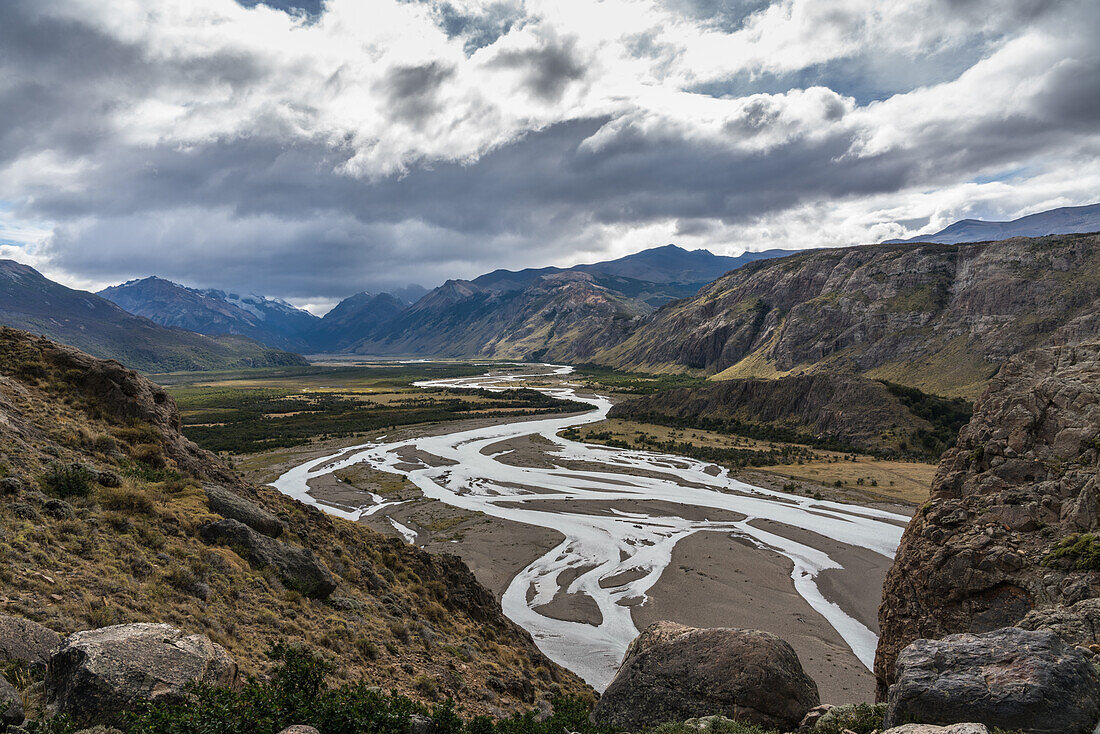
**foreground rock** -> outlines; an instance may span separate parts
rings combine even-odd
[[[122,713],[131,709],[139,700],[158,700],[184,697],[187,685],[194,682],[222,686],[234,685],[237,675],[237,666],[226,650],[202,635],[189,635],[166,624],[137,623],[120,625],[76,633],[67,638],[60,649],[50,660],[45,683],[47,709],[51,715],[66,714],[81,724],[118,723]]]
[[[987,725],[1034,734],[1084,734],[1092,732],[1100,716],[1100,674],[1081,652],[1067,645],[1050,630],[1033,631],[1007,628],[982,634],[956,634],[940,640],[918,640],[904,649],[897,662],[897,680],[889,691],[885,723],[887,727],[914,720],[934,724],[979,721]]]
[[[1100,489],[1097,485],[1100,447],[1100,344],[1042,348],[1014,357],[1004,365],[976,405],[973,418],[961,432],[956,447],[943,455],[929,500],[908,526],[885,584],[880,615],[880,637],[875,666],[880,698],[893,680],[895,658],[906,645],[919,638],[933,639],[960,632],[982,632],[1017,624],[1033,609],[1068,606],[1100,594],[1100,575],[1089,567],[1096,564],[1087,533],[1100,528]]]
[[[20,725],[24,719],[24,709],[19,693],[4,677],[0,676],[0,724],[11,725]]]
[[[259,505],[219,485],[206,484],[204,488],[210,510],[226,518],[236,520],[269,537],[276,538],[284,531],[284,524],[276,516]]]
[[[26,619],[0,614],[0,661],[22,661],[34,669],[44,670],[49,658],[62,642],[61,636],[41,625]]]
[[[638,731],[661,723],[717,714],[766,727],[787,731],[795,729],[807,711],[820,703],[816,685],[804,672],[796,654],[789,644],[772,634],[755,630],[727,629],[698,629],[661,621],[649,627],[632,643],[616,676],[594,708],[593,718],[621,730]]]
[[[199,532],[204,541],[211,543],[223,543],[242,553],[248,562],[255,567],[273,567],[285,585],[313,598],[326,599],[337,586],[335,578],[310,550],[287,544],[258,533],[243,523],[229,519],[201,525]]]

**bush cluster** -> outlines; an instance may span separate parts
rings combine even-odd
[[[413,715],[429,718],[432,734],[564,734],[569,731],[584,734],[612,734],[589,721],[590,703],[574,696],[554,700],[552,715],[539,722],[534,711],[496,720],[483,716],[465,719],[458,715],[451,699],[429,708],[408,698],[360,683],[332,688],[326,682],[329,665],[318,656],[299,647],[280,643],[274,646],[269,654],[278,664],[267,680],[251,679],[238,689],[196,686],[190,701],[148,702],[129,715],[121,730],[127,734],[274,734],[293,724],[315,726],[322,734],[407,734]],[[30,734],[74,734],[78,728],[63,716],[31,725]]]

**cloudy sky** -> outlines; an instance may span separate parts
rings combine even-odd
[[[1004,218],[1100,200],[1100,4],[1091,0],[284,0],[262,4],[224,0],[2,0],[0,15],[0,256],[20,259],[73,286],[91,288],[153,273],[187,283],[282,296],[318,310],[352,292],[417,282],[427,286],[493,269],[604,259],[671,242],[733,255],[748,250],[849,245],[937,230],[961,217]]]

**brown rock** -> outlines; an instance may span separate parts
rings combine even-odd
[[[760,631],[724,628],[698,629],[660,621],[646,630],[632,643],[616,676],[604,693],[593,712],[594,719],[620,729],[636,731],[663,723],[716,714],[783,731],[794,730],[808,711],[820,703],[816,685],[804,672],[796,654],[789,644],[772,634]]]
[[[917,513],[907,528],[886,582],[879,615],[880,637],[875,666],[880,700],[894,679],[894,663],[901,649],[918,638],[934,639],[958,632],[982,632],[1020,623],[1032,609],[1068,605],[1100,594],[1100,576],[1067,563],[1053,568],[1042,563],[1062,537],[1095,526],[1096,489],[1100,428],[1100,343],[1035,349],[1007,361],[976,405],[972,421],[962,430],[956,447],[943,455],[933,484],[930,502]]]

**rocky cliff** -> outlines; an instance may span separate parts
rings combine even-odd
[[[885,584],[879,616],[881,630],[875,665],[881,695],[894,678],[896,660],[901,649],[917,638],[938,638],[957,632],[981,632],[1022,623],[1032,629],[1047,626],[1043,619],[1054,620],[1060,628],[1075,630],[1073,644],[1096,643],[1095,626],[1088,640],[1078,633],[1089,623],[1067,619],[1094,610],[1064,611],[1066,607],[1100,595],[1100,540],[1094,533],[1100,526],[1100,343],[1047,347],[1026,352],[1006,362],[975,406],[974,417],[961,432],[956,446],[942,457],[929,500],[909,524]]]
[[[914,244],[865,246],[813,251],[790,257],[749,264],[715,281],[691,298],[669,304],[637,326],[622,343],[600,351],[595,360],[613,366],[646,370],[698,370],[726,377],[773,377],[805,371],[851,371],[919,388],[933,394],[976,397],[1007,357],[1034,346],[1077,342],[1100,335],[1100,234],[1054,236],[967,245]]]
[[[747,435],[782,437],[789,434],[792,440],[810,440],[882,454],[928,456],[937,456],[947,444],[952,443],[960,425],[970,414],[965,401],[940,399],[914,391],[853,375],[815,373],[771,380],[757,379],[736,379],[717,381],[697,387],[669,390],[625,401],[613,407],[609,416],[667,425],[709,428]]]
[[[430,554],[240,480],[226,464],[181,436],[175,404],[166,391],[132,371],[14,329],[0,328],[0,613],[34,620],[61,634],[121,623],[162,621],[189,633],[202,634],[225,647],[246,673],[263,673],[270,645],[279,640],[302,641],[331,660],[337,680],[367,680],[429,701],[451,696],[466,713],[518,710],[555,694],[589,690],[578,678],[550,662],[538,650],[527,633],[505,618],[494,598],[457,557]]]

